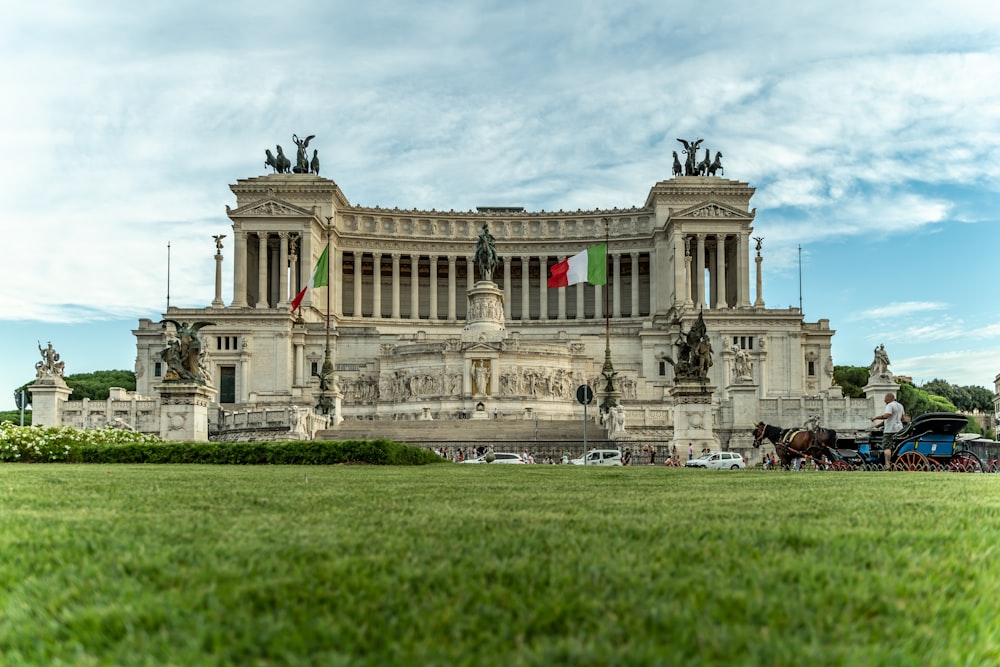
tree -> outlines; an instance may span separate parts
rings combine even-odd
[[[867,367],[849,366],[834,366],[834,382],[841,387],[844,395],[853,398],[861,398],[864,396],[863,387],[868,383],[869,372]]]
[[[64,381],[73,391],[70,400],[80,400],[87,398],[94,400],[105,400],[110,396],[110,387],[120,387],[133,392],[136,387],[135,373],[131,371],[119,370],[107,370],[65,376]],[[30,386],[31,382],[19,387],[28,391],[30,398]]]

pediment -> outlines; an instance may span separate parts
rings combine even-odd
[[[313,217],[314,213],[290,203],[274,197],[269,197],[235,209],[227,210],[227,214],[231,217],[235,216],[244,217],[265,217],[269,218],[280,217]]]
[[[671,217],[675,219],[680,218],[698,218],[705,219],[736,218],[745,219],[752,216],[748,212],[720,202],[714,201],[706,201],[673,213]]]

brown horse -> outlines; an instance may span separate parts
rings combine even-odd
[[[811,458],[821,462],[824,456],[831,461],[837,461],[840,457],[830,449],[835,446],[837,439],[836,431],[829,429],[806,430],[802,429],[784,429],[758,422],[753,431],[753,446],[758,449],[765,439],[769,440],[774,446],[783,467],[788,468],[796,458]]]

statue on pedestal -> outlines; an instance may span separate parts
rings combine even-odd
[[[889,358],[883,344],[880,344],[874,351],[874,357],[872,362],[869,366],[869,383],[877,381],[892,382],[893,378],[892,374],[888,369],[890,362]]]
[[[161,351],[160,356],[166,366],[166,370],[164,374],[164,382],[189,382],[204,385],[212,383],[205,365],[207,355],[207,351],[199,335],[200,328],[214,323],[204,321],[196,322],[189,324],[170,319],[163,319],[161,323],[171,322],[175,327],[175,336],[168,340],[168,347]]]
[[[475,266],[480,275],[481,280],[486,281],[492,281],[492,274],[498,263],[498,258],[495,246],[495,239],[489,231],[487,223],[483,223],[482,230],[478,238],[474,259]]]
[[[40,342],[38,342],[38,348],[43,360],[36,363],[36,379],[40,380],[48,378],[62,377],[64,373],[64,362],[60,360],[60,356],[54,349],[50,341],[46,348],[42,348]]]

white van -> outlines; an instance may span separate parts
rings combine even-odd
[[[617,450],[604,450],[592,449],[587,454],[586,459],[580,458],[571,460],[570,463],[574,465],[592,465],[619,466],[623,465],[621,453]]]

